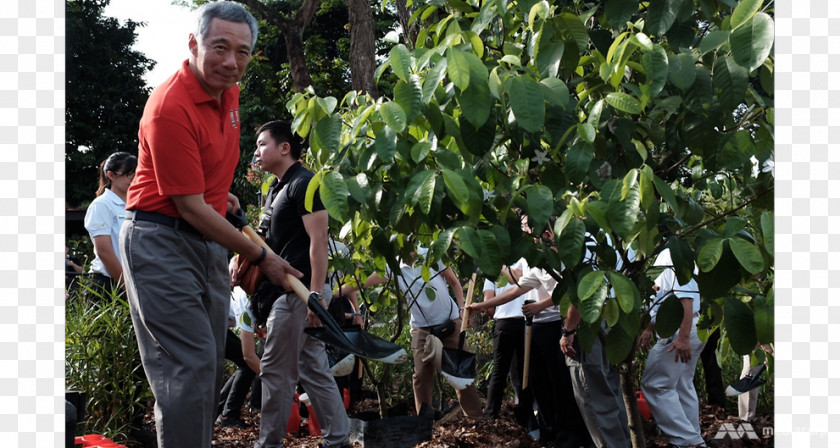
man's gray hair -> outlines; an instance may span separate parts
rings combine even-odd
[[[257,22],[253,15],[242,6],[232,1],[221,0],[212,2],[206,3],[198,8],[196,12],[196,22],[195,35],[198,42],[202,42],[209,32],[211,20],[215,18],[236,23],[245,23],[249,26],[252,37],[252,50],[256,44],[258,33],[258,27]]]

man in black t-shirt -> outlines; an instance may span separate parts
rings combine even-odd
[[[320,325],[319,320],[293,291],[278,297],[271,306],[266,319],[267,332],[264,353],[261,359],[262,403],[260,433],[256,448],[282,447],[298,379],[311,399],[316,414],[321,425],[324,444],[329,447],[349,446],[350,425],[338,389],[330,371],[324,344],[304,333],[305,325]],[[326,309],[331,297],[331,289],[325,286],[328,261],[328,215],[318,195],[314,199],[311,212],[305,208],[306,192],[313,173],[302,166],[299,160],[302,152],[301,142],[292,132],[289,122],[274,121],[264,124],[257,132],[256,163],[263,169],[276,175],[267,195],[260,228],[265,230],[266,241],[275,252],[304,274],[301,280],[312,291],[321,293],[322,306]]]

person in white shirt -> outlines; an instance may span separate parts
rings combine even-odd
[[[422,265],[418,263],[417,252],[412,252],[409,260],[401,260],[399,276],[387,269],[385,278],[373,272],[363,286],[368,287],[383,283],[392,277],[396,279],[399,288],[405,295],[409,303],[410,319],[414,365],[413,386],[416,410],[419,415],[423,403],[431,406],[434,392],[434,379],[435,367],[433,359],[424,359],[426,341],[432,327],[452,321],[456,330],[440,340],[444,348],[457,348],[464,306],[463,290],[460,282],[451,268],[445,267],[439,262],[437,266],[430,269],[431,275],[429,282],[425,282],[422,276]],[[479,396],[474,385],[470,384],[461,390],[455,390],[464,415],[474,418],[480,418],[483,414]],[[338,291],[337,295],[343,295],[357,289],[344,284]],[[426,289],[434,290],[434,300],[430,300]],[[422,247],[418,251],[423,257],[427,252]]]
[[[532,351],[529,369],[529,380],[539,411],[540,440],[558,446],[588,446],[590,438],[579,404],[575,400],[570,372],[564,363],[564,358],[558,345],[563,327],[564,318],[552,299],[552,294],[557,285],[557,281],[546,269],[529,267],[524,258],[514,265],[521,274],[516,280],[516,286],[485,302],[471,304],[469,309],[478,311],[503,304],[529,292],[534,294],[535,302],[522,306],[522,312],[527,317],[533,317],[532,342]],[[554,235],[547,226],[541,237],[551,241]],[[527,217],[523,216],[523,231],[532,232],[527,223]]]
[[[643,349],[650,349],[641,381],[641,389],[656,421],[663,433],[671,437],[669,446],[705,446],[699,422],[699,404],[693,381],[696,365],[705,344],[698,338],[696,325],[699,318],[700,304],[699,288],[693,277],[683,285],[678,281],[669,249],[665,249],[659,255],[653,265],[666,267],[653,283],[656,293],[654,304],[650,311],[651,322],[639,338],[639,346]],[[650,343],[656,326],[657,314],[662,301],[673,295],[679,299],[683,309],[683,316],[679,329],[672,336],[660,338],[651,349]],[[694,276],[698,273],[695,265]]]
[[[121,150],[112,154],[100,164],[99,185],[95,198],[87,208],[84,223],[93,243],[95,257],[90,266],[90,272],[95,290],[100,295],[122,287],[122,271],[119,247],[119,235],[125,215],[125,201],[128,188],[134,176],[137,165],[137,157]]]

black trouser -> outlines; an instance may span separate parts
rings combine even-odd
[[[710,334],[700,356],[704,372],[708,404],[715,405],[724,408],[726,404],[725,392],[722,379],[721,369],[717,362],[716,350],[720,336],[719,328]]]
[[[508,375],[510,376],[512,385],[519,400],[518,408],[525,411],[521,415],[533,414],[533,397],[530,390],[522,391],[522,384],[524,348],[525,322],[523,317],[496,320],[494,326],[494,336],[493,369],[489,380],[487,398],[485,409],[485,415],[489,417],[495,417],[499,415],[502,403]],[[529,420],[517,421],[524,426],[527,426]]]
[[[590,443],[588,431],[575,399],[569,370],[559,344],[563,320],[544,323],[533,323],[532,335],[529,380],[539,411],[540,440],[545,441],[571,442],[574,447],[576,442],[586,447]]]
[[[227,381],[220,392],[219,413],[226,417],[233,417],[240,418],[242,405],[243,406],[249,390],[254,382],[256,374],[247,364],[244,359],[242,352],[240,339],[229,329],[226,334],[225,353],[225,358],[234,362],[239,367]],[[252,398],[252,408],[254,403]]]

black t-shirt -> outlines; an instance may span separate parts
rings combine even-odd
[[[267,242],[273,251],[285,259],[295,268],[301,271],[305,275],[301,280],[305,285],[309,285],[311,280],[310,250],[310,239],[306,231],[302,217],[310,213],[305,206],[306,192],[310,181],[315,174],[302,166],[299,161],[290,167],[279,181],[275,179],[270,186],[266,201],[266,208],[271,207],[267,236]],[[316,191],[313,202],[313,212],[326,209]]]

